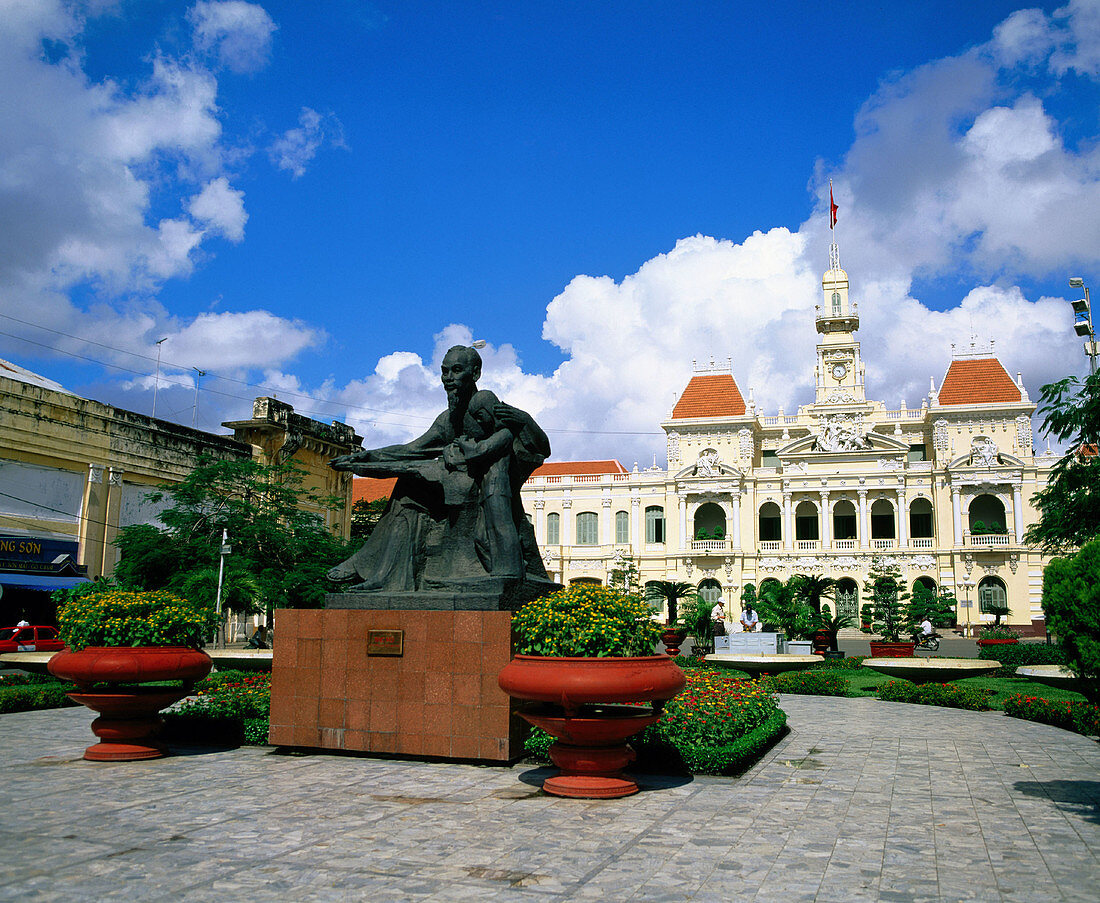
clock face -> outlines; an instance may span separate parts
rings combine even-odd
[[[845,376],[847,372],[847,367],[843,364],[839,363],[832,366],[832,376],[837,380],[842,380]]]

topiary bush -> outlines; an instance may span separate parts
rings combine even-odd
[[[1059,645],[1048,645],[1044,643],[1017,643],[1001,645],[994,647],[981,647],[978,655],[978,659],[999,661],[1002,667],[996,672],[996,676],[1011,676],[1015,674],[1018,667],[1036,665],[1066,665],[1065,651]]]
[[[878,688],[879,698],[886,701],[902,702],[979,711],[990,710],[989,699],[992,691],[962,686],[950,683],[918,685],[904,680],[890,681]]]

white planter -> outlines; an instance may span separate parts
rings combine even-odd
[[[795,655],[808,655],[812,654],[812,649],[813,645],[811,641],[805,640],[791,640],[787,642],[787,653]]]

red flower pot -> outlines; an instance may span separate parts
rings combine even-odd
[[[634,758],[634,752],[626,744],[627,739],[659,719],[662,705],[681,691],[686,682],[683,672],[668,656],[620,658],[560,658],[518,655],[502,670],[497,680],[502,689],[514,698],[543,705],[519,714],[528,722],[543,729],[557,739],[550,749],[550,758],[562,771],[544,782],[543,789],[555,795],[577,798],[618,798],[638,792],[638,786],[621,772]],[[652,703],[649,709],[610,703]]]
[[[168,751],[155,737],[163,722],[158,712],[189,694],[194,683],[207,675],[212,668],[212,659],[204,652],[186,647],[88,647],[78,652],[67,649],[54,655],[48,663],[48,670],[55,676],[76,682],[77,690],[67,696],[101,714],[92,724],[92,731],[101,741],[85,750],[84,758],[93,761],[129,761],[162,757]],[[184,681],[182,688],[165,687],[125,686],[129,684],[170,680]],[[92,685],[99,683],[113,684],[107,689],[93,690]]]
[[[680,645],[684,642],[687,634],[687,630],[683,628],[676,628],[668,627],[661,632],[660,639],[665,647],[665,653],[672,658],[680,654]]]
[[[888,642],[871,641],[870,645],[871,657],[914,657],[915,642],[900,642],[896,643]]]
[[[976,641],[979,647],[993,646],[1009,644],[1018,644],[1018,638],[997,638],[995,639],[979,639]]]

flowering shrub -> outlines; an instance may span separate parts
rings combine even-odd
[[[1020,633],[1006,625],[994,624],[981,627],[979,630],[979,639],[1019,639]]]
[[[645,656],[653,654],[661,629],[651,616],[652,610],[640,595],[595,585],[576,584],[528,603],[514,615],[512,624],[516,637],[516,652],[522,654],[563,657]]]
[[[734,680],[712,670],[693,668],[685,670],[687,685],[681,694],[666,704],[661,720],[647,729],[633,743],[642,759],[657,760],[660,767],[697,773],[723,774],[743,768],[761,754],[785,727],[786,719],[775,698],[760,682]],[[529,754],[544,759],[553,738],[536,729],[527,740],[526,749]]]
[[[12,712],[31,711],[77,705],[66,696],[72,685],[53,680],[48,682],[38,681],[23,683],[13,683],[6,681],[0,684],[0,714]]]
[[[1091,736],[1100,735],[1100,706],[1078,701],[1054,701],[1038,697],[1017,694],[1005,698],[1003,708],[1006,714],[1019,718],[1051,725]]]
[[[213,633],[216,619],[213,607],[196,604],[164,591],[131,592],[107,585],[103,590],[70,597],[59,611],[58,619],[61,638],[74,652],[89,646],[185,646],[198,648]]]
[[[765,678],[763,682],[771,692],[804,695],[839,696],[848,696],[848,679],[838,674],[831,674],[825,671],[808,670],[779,674]]]
[[[164,716],[173,738],[181,740],[185,737],[204,739],[229,739],[254,745],[266,745],[270,713],[270,674],[263,672],[232,672],[214,673],[196,685],[193,696],[185,700]]]
[[[984,711],[990,709],[989,698],[993,691],[980,689],[949,683],[935,683],[919,685],[903,680],[890,681],[878,688],[879,698],[888,701],[912,703],[980,711]]]

